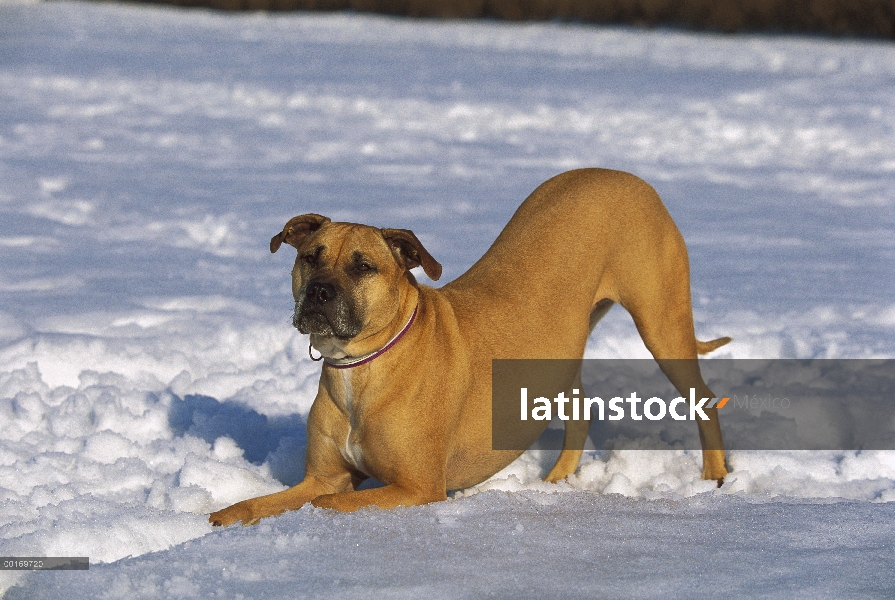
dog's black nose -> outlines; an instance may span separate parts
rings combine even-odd
[[[306,296],[308,301],[315,304],[324,304],[336,297],[336,289],[332,284],[321,282],[310,282],[306,290]]]

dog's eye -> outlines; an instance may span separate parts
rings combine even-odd
[[[374,264],[366,260],[361,259],[354,262],[352,268],[354,273],[360,276],[367,275],[376,272],[376,268]]]
[[[301,256],[301,260],[306,264],[312,266],[316,266],[318,261],[316,254],[308,254]]]

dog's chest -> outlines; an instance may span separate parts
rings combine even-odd
[[[360,441],[360,435],[357,428],[358,410],[349,368],[340,372],[344,405],[348,416],[349,426],[344,444],[339,447],[340,453],[347,462],[363,473],[369,474],[364,461],[363,450]]]

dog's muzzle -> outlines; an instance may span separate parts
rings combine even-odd
[[[295,311],[293,317],[293,326],[304,334],[313,334],[344,339],[351,339],[360,333],[361,327],[343,293],[333,284],[321,281],[310,281],[305,289],[304,293],[295,304]]]

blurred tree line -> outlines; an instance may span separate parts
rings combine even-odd
[[[519,21],[528,20],[555,20],[612,24],[630,24],[642,26],[669,26],[734,33],[752,31],[820,33],[844,36],[859,36],[895,38],[895,0],[136,0],[184,6],[199,6],[231,11],[246,10],[286,11],[297,10],[333,11],[350,10],[417,17],[444,18],[490,18]]]

